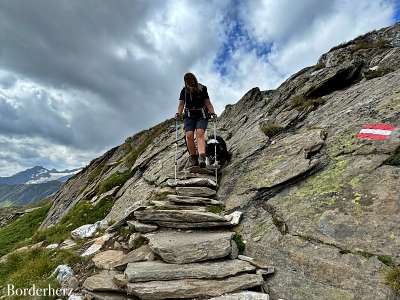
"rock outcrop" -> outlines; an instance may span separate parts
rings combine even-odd
[[[188,297],[214,297],[218,294],[259,285],[269,291],[271,299],[392,299],[393,294],[382,278],[387,266],[400,264],[399,182],[400,172],[399,144],[397,140],[377,141],[358,140],[356,135],[364,123],[389,123],[400,127],[400,24],[375,31],[338,46],[321,56],[316,65],[303,69],[289,78],[275,90],[262,91],[258,88],[250,89],[237,104],[227,106],[218,120],[217,132],[225,139],[233,158],[220,172],[217,183],[213,174],[194,174],[180,167],[177,178],[182,180],[180,185],[174,182],[175,134],[172,121],[168,121],[128,139],[124,144],[109,151],[67,182],[54,198],[54,204],[42,227],[58,222],[67,211],[82,199],[92,199],[98,192],[102,182],[114,174],[124,174],[129,171],[129,179],[123,182],[114,197],[115,203],[105,220],[114,224],[107,230],[114,231],[136,216],[144,223],[157,223],[158,231],[148,234],[149,246],[156,255],[172,263],[199,262],[203,259],[228,259],[232,253],[230,232],[239,232],[245,241],[245,255],[255,258],[259,264],[273,265],[278,272],[261,283],[259,274],[248,273],[220,279],[174,279],[167,285],[162,281],[128,283],[124,291],[145,299],[153,297],[156,290],[160,297],[180,298],[173,287],[185,287]],[[235,228],[219,226],[220,216],[211,209],[223,203],[226,214],[238,210],[244,213],[241,221]],[[187,158],[185,143],[181,138],[178,143],[178,165],[183,166]],[[193,205],[206,207],[206,211],[172,209],[172,205]],[[196,239],[198,231],[205,235],[225,233],[218,242],[208,236],[206,240]],[[185,244],[179,236],[187,235],[191,241]],[[173,248],[177,243],[191,250]],[[152,201],[163,207],[159,212]],[[200,227],[208,222],[209,227]],[[167,240],[173,236],[174,242]]]

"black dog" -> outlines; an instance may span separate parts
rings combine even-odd
[[[215,160],[215,148],[216,150],[216,159],[218,163],[218,165],[222,166],[226,163],[230,161],[232,154],[227,150],[227,146],[225,141],[224,140],[221,136],[216,136],[215,140],[213,136],[209,136],[209,137],[206,143],[206,153],[207,165],[211,165],[214,164]]]

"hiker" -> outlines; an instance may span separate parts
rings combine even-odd
[[[184,76],[184,87],[180,93],[178,109],[176,114],[176,118],[180,118],[184,110],[184,127],[187,147],[190,155],[189,163],[189,167],[194,166],[199,166],[203,168],[206,166],[206,153],[205,133],[208,123],[208,118],[216,118],[217,116],[212,105],[207,91],[207,87],[199,83],[193,73],[186,73]],[[196,148],[194,140],[194,136],[196,132],[196,142],[197,140],[198,155],[196,152]]]

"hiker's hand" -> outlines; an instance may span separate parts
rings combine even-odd
[[[175,115],[175,119],[179,120],[181,117],[181,113],[177,112]]]

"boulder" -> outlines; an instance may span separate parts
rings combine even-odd
[[[225,218],[219,215],[213,213],[207,212],[203,212],[188,210],[163,210],[148,209],[144,210],[135,212],[135,216],[138,220],[148,222],[162,221],[167,222],[226,222]]]
[[[179,203],[190,204],[194,204],[213,205],[223,205],[223,202],[213,199],[202,197],[194,197],[184,196],[174,195],[170,194],[172,195],[167,195],[167,199],[172,202]]]
[[[59,244],[50,244],[45,247],[47,249],[52,249],[50,250],[58,248]]]
[[[149,241],[149,245],[153,252],[160,256],[165,261],[169,263],[176,263],[180,264],[196,262],[220,258],[228,256],[231,252],[231,240],[234,233],[232,232],[174,232],[163,232],[145,235]]]
[[[71,230],[71,235],[73,239],[81,239],[93,237],[99,228],[100,226],[100,221],[97,222],[93,224],[89,224],[83,225],[79,227],[72,231]]]
[[[114,234],[112,234],[107,233],[102,236],[95,239],[94,240],[93,244],[88,248],[81,254],[82,257],[89,256],[97,253],[101,250],[103,246],[113,235]]]
[[[111,270],[114,266],[114,265],[122,259],[124,255],[123,251],[115,250],[109,250],[98,253],[92,259],[96,267],[100,269]]]
[[[70,267],[67,265],[58,265],[51,275],[49,276],[51,277],[56,276],[56,278],[59,283],[63,283],[64,282],[69,278],[73,276],[74,276],[74,272],[71,267]]]
[[[142,245],[144,241],[144,239],[141,233],[135,233],[131,234],[129,239],[128,244],[129,249],[135,249]]]
[[[61,244],[60,242],[59,249],[63,249],[65,250],[70,249],[77,245],[76,242],[70,239],[68,239],[64,240]]]
[[[206,187],[177,187],[176,190],[177,195],[181,196],[198,197],[213,197],[216,195],[216,191],[210,188]]]
[[[155,258],[154,254],[149,246],[150,245],[144,245],[130,252],[122,257],[119,261],[114,264],[114,268],[121,271],[125,270],[126,267],[128,263],[131,263],[145,261],[151,261],[155,259]]]
[[[103,271],[99,273],[89,277],[85,280],[83,284],[83,288],[87,289],[87,290],[96,292],[123,292],[123,288],[122,290],[116,283],[114,283],[113,279],[115,275],[119,274],[118,272],[114,271]]]
[[[156,225],[151,224],[147,224],[132,220],[128,220],[127,223],[128,227],[132,230],[136,232],[144,233],[148,233],[154,231],[158,229],[158,226]]]
[[[255,271],[256,268],[250,264],[246,262],[238,260],[226,260],[224,261],[208,262],[176,265],[172,265],[161,261],[152,261],[129,263],[125,271],[125,275],[129,282],[157,281],[162,280],[190,279],[212,279],[223,278],[241,273]]]
[[[169,299],[192,298],[205,298],[218,296],[235,291],[251,288],[259,286],[264,282],[261,276],[256,274],[245,274],[217,280],[189,279],[177,280],[172,280],[167,282],[163,281],[138,282],[134,283],[128,283],[127,288],[128,294],[134,295],[142,299]]]

